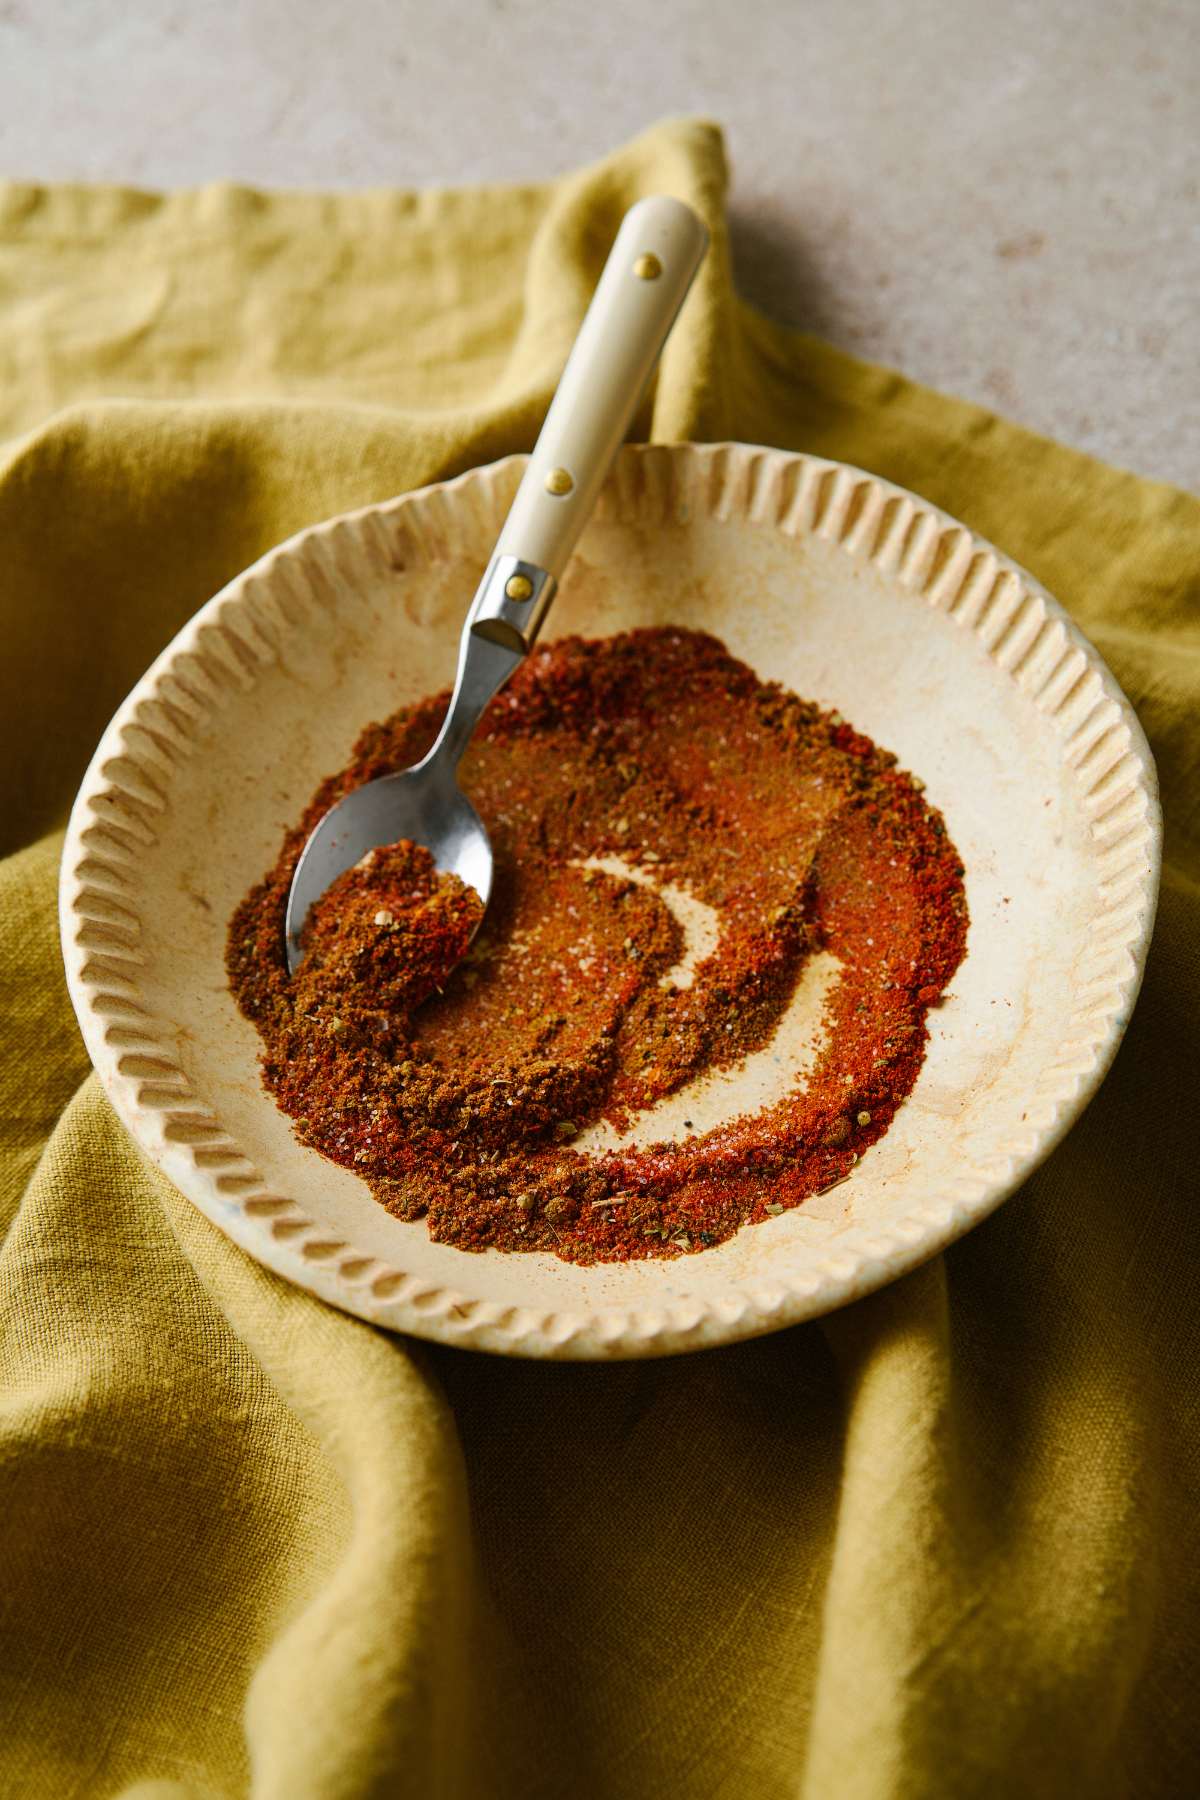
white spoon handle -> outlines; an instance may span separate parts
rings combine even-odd
[[[706,227],[687,205],[671,197],[655,196],[638,201],[625,216],[562,375],[525,474],[499,538],[496,550],[545,569],[555,579],[559,578],[596,499],[708,244]]]
[[[705,225],[685,203],[667,196],[653,196],[636,203],[625,216],[576,339],[519,488],[499,536],[493,561],[476,597],[469,623],[479,634],[529,651],[547,611],[558,579],[591,512],[709,241]]]

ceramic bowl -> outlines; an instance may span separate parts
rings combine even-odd
[[[923,779],[964,859],[971,921],[968,949],[947,1001],[930,1015],[931,1043],[918,1083],[888,1132],[841,1187],[697,1255],[581,1268],[542,1254],[462,1253],[385,1213],[357,1178],[302,1147],[258,1081],[258,1037],[234,1007],[222,969],[227,920],[324,774],[344,764],[363,724],[449,682],[463,614],[521,474],[520,457],[312,528],[273,551],[200,610],[138,684],[104,736],[74,807],[62,868],[61,911],[68,981],[88,1048],[111,1102],[149,1159],[247,1253],[323,1299],[384,1327],[493,1352],[557,1358],[623,1358],[713,1346],[815,1316],[896,1277],[976,1225],[1011,1192],[1066,1131],[1102,1080],[1134,1003],[1155,908],[1160,831],[1153,764],[1137,720],[1098,655],[1036,582],[970,531],[913,496],[848,466],[738,444],[626,448],[563,581],[546,633],[606,634],[639,624],[681,623],[713,632],[759,673],[842,713]]]

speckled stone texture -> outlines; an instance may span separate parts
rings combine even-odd
[[[365,0],[346,10],[307,0],[255,0],[219,10],[164,0],[76,0],[69,6],[7,0],[0,7],[0,172],[27,178],[94,178],[168,187],[227,176],[265,185],[419,184],[532,179],[592,159],[664,114],[702,111],[726,124],[734,167],[735,245],[742,288],[771,314],[1145,474],[1200,488],[1200,382],[1195,297],[1200,287],[1195,95],[1200,89],[1200,23],[1193,0],[910,0],[804,0],[659,0],[659,4],[469,0],[423,7]]]

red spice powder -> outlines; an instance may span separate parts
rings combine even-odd
[[[229,928],[228,972],[236,1000],[264,1038],[263,1079],[306,1143],[361,1175],[387,1209],[463,1249],[547,1250],[581,1263],[693,1253],[844,1179],[914,1085],[926,1045],[925,1012],[938,1001],[964,954],[968,918],[960,862],[939,815],[896,761],[841,719],[759,678],[706,634],[663,628],[592,641],[570,638],[535,651],[491,705],[464,758],[461,780],[491,833],[496,863],[492,905],[464,960],[452,967],[475,927],[469,899],[412,846],[393,846],[345,877],[323,900],[296,980],[287,976],[283,921],[292,873],[306,837],[325,810],[354,785],[418,761],[436,735],[449,695],[432,696],[363,731],[350,766],[322,785],[264,881],[239,906]],[[781,1097],[750,1114],[710,1120],[699,1117],[705,1071],[731,1069],[770,1042],[811,956],[824,949],[839,961],[816,1061]],[[636,1146],[618,1136],[658,1101],[696,1086],[696,1130]],[[711,911],[716,941],[690,966],[681,895]],[[609,1122],[608,1147],[588,1143],[597,1121]]]

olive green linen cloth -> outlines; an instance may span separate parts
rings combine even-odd
[[[0,190],[0,572],[4,861],[0,868],[3,1182],[0,1221],[0,1789],[5,1796],[358,1800],[364,1796],[868,1800],[891,1796],[1181,1795],[1200,1784],[1200,1566],[1195,1535],[1200,1439],[1200,1242],[1195,1225],[1200,901],[1197,807],[1200,501],[1115,470],[756,317],[731,287],[720,133],[690,121],[659,126],[596,167],[546,185],[466,192],[265,195],[225,184],[177,195],[19,185]],[[232,1246],[140,1158],[91,1077],[63,986],[54,909],[60,826],[99,732],[131,684],[192,611],[257,554],[306,523],[529,446],[623,208],[656,189],[681,194],[713,225],[713,250],[668,350],[641,428],[660,438],[742,438],[844,458],[917,490],[990,537],[1044,580],[1101,648],[1139,710],[1159,760],[1169,831],[1160,917],[1141,1002],[1104,1091],[1046,1166],[980,1230],[905,1281],[826,1320],[722,1351],[648,1364],[559,1367],[507,1362],[387,1337],[287,1287]]]

